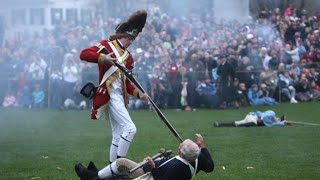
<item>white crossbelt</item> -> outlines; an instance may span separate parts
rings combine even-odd
[[[118,51],[115,47],[111,42],[108,42],[108,43],[115,55],[119,63],[124,66],[124,62],[129,54],[127,50],[126,50],[122,56],[120,55]],[[112,75],[118,68],[115,66],[111,66],[104,74],[99,86],[100,86],[106,81],[108,77]],[[99,50],[98,53],[101,49],[101,46]]]
[[[158,168],[166,164],[171,161],[171,160],[176,159],[180,161],[189,166],[191,173],[192,177],[191,179],[195,176],[197,167],[198,165],[198,159],[196,159],[195,164],[195,168],[187,161],[179,156],[175,156],[175,157],[170,159],[166,161],[158,167]]]
[[[189,166],[192,176],[191,180],[194,176],[195,176],[197,167],[198,165],[198,159],[196,159],[195,164],[195,168],[187,161],[179,156],[175,156],[176,159],[179,160],[185,164]]]
[[[198,165],[198,159],[196,159],[195,164],[195,168],[193,168],[191,164],[182,158],[178,156],[174,156],[176,157],[171,158],[163,163],[157,168],[159,168],[164,165],[171,161],[171,160],[176,159],[180,161],[189,166],[192,176],[191,179],[195,176],[197,167]],[[150,171],[146,173],[139,177],[134,179],[135,180],[154,180],[153,176]]]

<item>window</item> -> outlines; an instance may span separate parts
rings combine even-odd
[[[30,11],[30,25],[44,25],[44,9],[42,8],[32,8]]]
[[[56,25],[61,21],[63,20],[63,12],[62,8],[52,8],[51,11],[51,21],[52,25]]]
[[[13,26],[18,25],[26,25],[26,9],[15,9],[13,10],[12,11],[12,18],[11,16],[12,24]]]
[[[66,12],[66,21],[77,24],[78,20],[77,11],[77,9],[67,9]]]
[[[89,22],[93,19],[92,15],[92,11],[88,9],[81,9],[81,23],[86,24],[91,23]]]

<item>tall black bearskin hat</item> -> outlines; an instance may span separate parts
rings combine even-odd
[[[135,39],[142,30],[144,27],[146,22],[147,16],[147,12],[144,10],[141,10],[137,11],[133,14],[130,16],[128,20],[117,25],[118,26],[114,29],[116,30],[115,34],[110,36],[110,40],[118,39],[119,38],[129,36]]]

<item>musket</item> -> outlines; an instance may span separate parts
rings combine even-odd
[[[320,124],[312,123],[305,122],[291,121],[286,121],[286,123],[290,124],[294,124],[305,125],[309,125],[316,126],[320,125]]]
[[[152,160],[154,160],[162,156],[167,156],[173,152],[170,150],[164,150],[162,153],[161,151],[152,157]],[[129,173],[131,173],[136,170],[140,168],[149,162],[147,161],[143,161],[143,162],[139,164],[139,165],[134,168],[130,170],[129,169]]]
[[[179,142],[183,142],[182,138],[176,130],[167,119],[161,111],[150,97],[139,83],[135,78],[130,70],[129,70],[125,67],[118,63],[119,62],[114,61],[114,65],[118,67],[132,83],[138,88],[140,92],[144,94],[145,92],[147,95],[148,99],[150,103],[153,107],[157,114],[160,118],[170,130],[179,141]]]

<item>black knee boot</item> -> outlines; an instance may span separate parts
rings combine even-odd
[[[214,125],[216,127],[234,127],[235,125],[235,123],[233,122],[214,122],[213,126]]]

